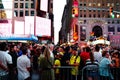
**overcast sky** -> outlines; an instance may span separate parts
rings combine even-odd
[[[55,36],[54,39],[55,44],[57,44],[59,36],[58,38],[59,33],[58,35],[58,33],[61,27],[61,20],[64,8],[65,4],[66,4],[66,0],[53,0],[53,6],[54,20],[54,29],[55,27],[54,32],[55,32],[54,35]]]

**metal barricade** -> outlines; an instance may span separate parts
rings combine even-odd
[[[83,67],[82,71],[81,75],[82,73],[81,78],[81,80],[89,80],[86,78],[91,77],[92,79],[93,80],[99,80],[99,67],[95,66],[88,65],[84,67]]]
[[[95,67],[91,66],[92,67],[88,66],[84,66],[86,67],[83,67],[82,72],[81,80],[88,80],[88,73],[89,75],[90,71],[94,71],[92,72],[91,72],[93,76],[92,75],[92,80],[120,80],[119,73],[120,75],[120,68],[114,68],[116,67],[111,68],[97,67],[99,68]],[[95,71],[95,75],[94,73]],[[102,69],[102,70],[101,71],[101,69]],[[107,72],[108,72],[108,73],[107,74]],[[102,76],[102,74],[103,74],[103,75]],[[91,76],[91,75],[90,74],[90,76]],[[106,75],[106,76],[105,77],[105,75]]]
[[[74,77],[71,73],[71,70],[76,67],[73,66],[62,66],[58,67],[54,67],[56,68],[53,70],[57,71],[55,70],[59,69],[60,73],[58,74],[57,75],[55,71],[55,75],[55,80],[72,80],[73,77],[75,79],[73,80],[78,80],[78,74],[74,75]]]

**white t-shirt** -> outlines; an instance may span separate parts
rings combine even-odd
[[[96,50],[93,54],[94,56],[94,60],[98,60],[96,61],[100,62],[102,58],[102,53],[100,52],[96,52]]]
[[[8,64],[12,64],[12,58],[10,54],[9,55],[7,51],[0,51],[0,63],[1,61],[3,65],[7,68],[8,68],[7,65]]]
[[[30,59],[25,55],[21,55],[23,56],[18,57],[17,62],[18,76],[18,80],[23,80],[31,76],[30,75],[30,74],[28,70],[26,69],[29,68],[31,64],[30,63]]]

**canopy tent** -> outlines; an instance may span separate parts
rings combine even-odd
[[[102,39],[94,41],[90,44],[94,45],[99,44],[103,44],[110,45],[110,41],[104,40],[105,39]]]
[[[0,35],[0,40],[20,40],[33,41],[38,41],[38,38],[36,36],[32,35]]]

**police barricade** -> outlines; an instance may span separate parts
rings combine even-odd
[[[97,67],[90,66],[86,66],[84,67],[83,67],[82,71],[81,80],[120,80],[119,73],[120,75],[120,68],[111,68]]]
[[[55,80],[80,80],[81,79],[79,75],[78,74],[78,70],[74,68],[76,67],[72,66],[59,66],[61,67],[56,67],[54,68],[55,74]]]

